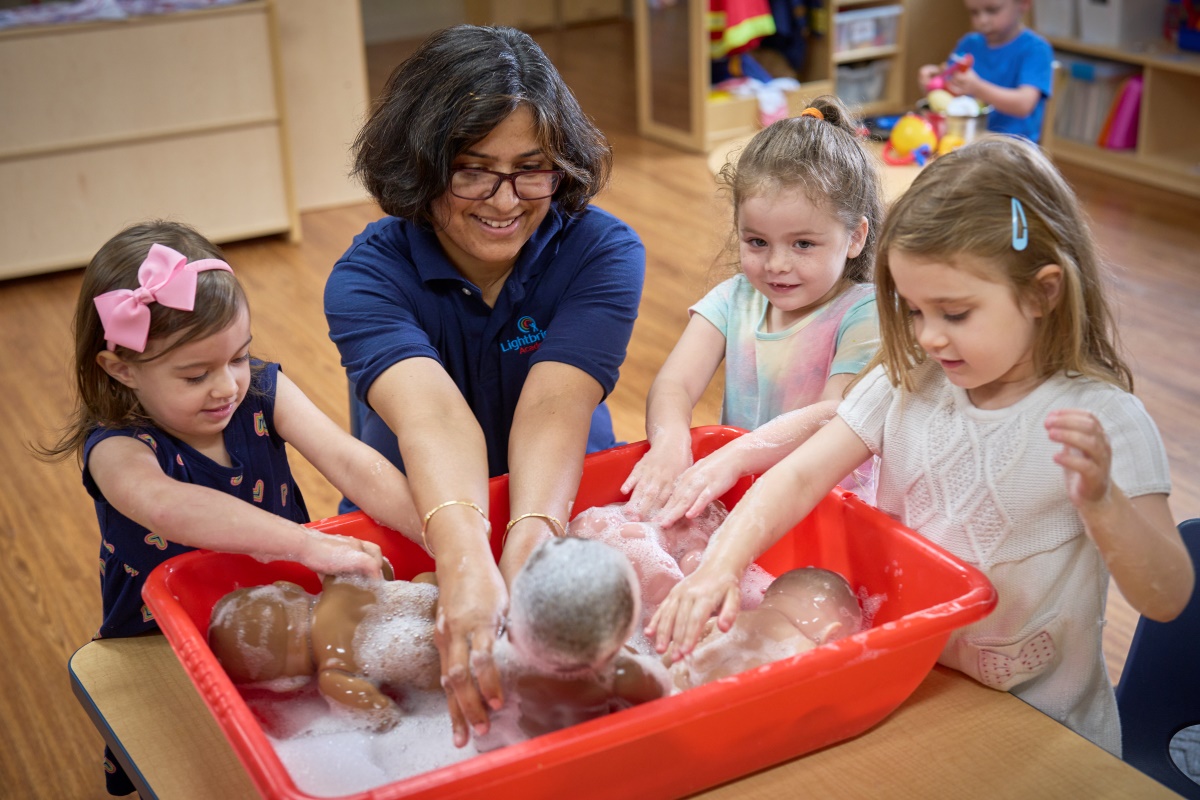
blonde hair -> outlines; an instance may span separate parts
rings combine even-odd
[[[905,301],[898,294],[890,269],[889,254],[899,251],[961,267],[956,261],[965,254],[995,267],[993,273],[979,277],[1006,282],[1017,297],[1038,304],[1042,311],[1032,348],[1035,373],[1042,378],[1061,372],[1104,380],[1132,392],[1132,373],[1119,354],[1114,318],[1103,292],[1104,273],[1087,223],[1074,193],[1037,145],[1016,137],[990,135],[937,159],[922,170],[909,189],[892,205],[880,236],[875,278],[882,347],[870,366],[883,362],[891,384],[911,389],[911,370],[926,359],[917,341]],[[1035,279],[1043,266],[1057,264],[1063,272],[1059,296],[1052,301],[1039,291]],[[1024,211],[1028,243],[1022,251],[1015,248],[1014,198]]]
[[[734,224],[725,250],[737,268],[738,215],[741,204],[745,199],[770,191],[801,189],[812,203],[832,214],[851,232],[866,218],[868,229],[861,253],[847,260],[842,279],[847,283],[870,282],[876,254],[876,242],[884,213],[879,173],[874,159],[862,144],[859,123],[836,97],[822,96],[811,101],[810,106],[820,112],[821,117],[804,115],[778,121],[758,132],[735,157],[724,165],[717,176],[718,184],[729,193],[733,208]]]
[[[127,427],[150,422],[133,391],[111,377],[97,362],[97,354],[107,348],[102,323],[93,301],[96,296],[115,289],[136,289],[139,285],[138,270],[155,242],[172,248],[193,261],[206,258],[225,260],[221,250],[192,228],[181,223],[157,220],[129,226],[103,245],[86,268],[75,311],[73,326],[75,341],[74,370],[76,385],[75,407],[57,442],[49,447],[33,446],[36,455],[48,461],[58,461],[73,453],[80,457],[89,434],[98,427]],[[242,286],[232,274],[218,269],[198,273],[194,311],[182,311],[152,303],[148,341],[179,335],[169,347],[150,357],[119,345],[114,352],[125,362],[142,363],[158,358],[191,341],[209,336],[227,327],[248,304]]]

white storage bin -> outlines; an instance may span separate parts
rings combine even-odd
[[[841,12],[834,15],[835,40],[833,52],[838,53],[867,48],[896,45],[899,17],[902,10],[900,6],[882,6],[878,7]]]
[[[1078,15],[1078,0],[1034,0],[1033,9],[1033,21],[1035,30],[1042,35],[1047,37],[1078,38],[1079,34]]]
[[[1167,4],[1167,0],[1078,0],[1079,37],[1082,41],[1095,44],[1119,47],[1134,47],[1161,40]]]
[[[847,106],[854,107],[878,101],[883,95],[890,63],[888,60],[883,59],[837,66],[836,74],[836,94]]]

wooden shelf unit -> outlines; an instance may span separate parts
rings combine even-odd
[[[291,176],[280,73],[277,28],[272,0],[254,0],[241,4],[116,21],[11,29],[0,34],[0,106],[6,113],[0,133],[0,279],[86,264],[99,245],[128,224],[159,216],[188,222],[217,243],[284,231],[296,236],[299,230]]]
[[[812,38],[809,68],[811,78],[829,80],[832,93],[843,96],[847,89],[838,85],[838,67],[880,62],[886,67],[882,91],[878,99],[870,102],[856,103],[845,98],[853,112],[862,116],[899,113],[906,109],[905,90],[908,70],[905,45],[909,11],[907,7],[908,0],[831,0],[827,4],[829,31],[825,38]],[[833,45],[839,35],[839,13],[888,8],[898,8],[895,43],[890,45],[860,47],[838,53]]]
[[[1093,44],[1073,39],[1054,37],[1049,39],[1056,51],[1106,59],[1139,67],[1144,78],[1138,125],[1138,141],[1135,149],[1122,152],[1054,136],[1051,124],[1047,126],[1043,145],[1054,159],[1091,168],[1127,179],[1193,196],[1200,197],[1200,103],[1200,54],[1162,46],[1138,51]]]

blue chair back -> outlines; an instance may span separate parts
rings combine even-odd
[[[1200,787],[1176,766],[1170,755],[1170,742],[1179,730],[1200,724],[1200,589],[1196,589],[1182,615],[1167,624],[1140,617],[1116,693],[1122,727],[1124,760],[1184,797],[1200,800]],[[1191,519],[1179,524],[1179,530],[1191,556],[1194,568],[1200,569],[1200,519]],[[1192,738],[1200,748],[1200,734]]]

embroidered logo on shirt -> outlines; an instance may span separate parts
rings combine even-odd
[[[523,316],[517,320],[517,329],[522,334],[518,336],[501,343],[501,352],[516,352],[520,354],[526,354],[537,350],[546,336],[546,331],[540,329],[535,320],[529,316]]]

